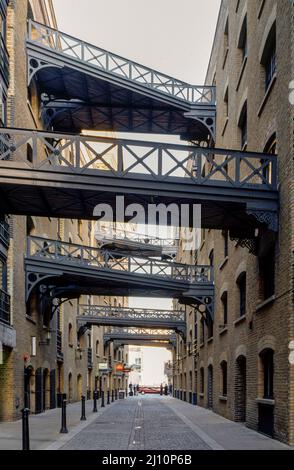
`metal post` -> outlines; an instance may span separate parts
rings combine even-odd
[[[126,385],[126,399],[128,396],[128,389]]]
[[[30,450],[30,446],[29,429],[29,414],[30,410],[28,408],[24,408],[22,411],[22,450]]]
[[[93,401],[94,399],[93,408],[93,413],[96,413],[97,411],[97,406],[98,392],[96,389],[93,393]]]
[[[110,391],[108,388],[107,393],[107,405],[111,404],[110,403]]]
[[[115,400],[119,399],[118,398],[118,392],[116,388],[115,390]]]
[[[101,407],[105,407],[104,398],[104,391],[101,391]]]
[[[60,433],[68,433],[66,422],[66,406],[67,400],[63,398],[62,400],[61,409],[62,413],[61,414],[61,426]]]
[[[114,391],[112,388],[112,397],[111,402],[114,402]]]
[[[81,399],[81,416],[80,420],[83,421],[87,420],[86,419],[86,413],[85,404],[86,400],[85,396],[82,396]]]

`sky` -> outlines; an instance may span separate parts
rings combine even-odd
[[[59,30],[79,38],[112,52],[194,85],[200,85],[204,84],[208,64],[221,0],[81,0],[53,0]],[[144,299],[130,298],[130,307],[171,308],[172,303],[170,299]],[[150,348],[145,348],[145,363],[150,365],[150,382],[154,371],[154,356]],[[156,363],[162,363],[166,358],[166,351],[156,350]],[[162,141],[171,138],[161,136]]]

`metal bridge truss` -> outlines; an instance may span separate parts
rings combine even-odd
[[[77,323],[78,329],[88,326],[95,325],[101,326],[105,325],[108,326],[137,327],[153,329],[167,329],[174,330],[185,337],[186,335],[186,329],[185,312],[181,310],[177,311],[131,308],[117,307],[90,305],[80,305],[78,310]]]
[[[116,252],[70,243],[36,237],[28,237],[27,244],[27,255],[25,260],[26,278],[26,298],[28,302],[32,292],[38,287],[42,287],[42,293],[48,291],[52,298],[77,298],[81,295],[91,295],[146,296],[178,298],[182,303],[205,305],[208,313],[213,317],[213,303],[214,289],[211,266],[199,266],[182,264],[150,258],[139,258],[135,256],[123,254],[118,257]]]
[[[37,75],[40,94],[43,99],[43,111],[44,119],[50,126],[63,131],[87,129],[136,132],[172,133],[207,141],[215,135],[216,94],[214,86],[198,86],[192,85],[127,59],[37,22],[29,21],[27,44],[28,66],[28,84]]]
[[[109,327],[104,334],[104,341],[105,343],[113,341],[118,341],[121,345],[128,344],[132,344],[133,341],[135,341],[143,346],[146,342],[149,345],[156,344],[156,342],[165,344],[170,344],[175,347],[176,343],[176,335],[173,330],[154,330],[146,328],[129,328]]]
[[[216,149],[207,149],[191,146],[87,136],[71,135],[14,129],[0,129],[0,188],[1,192],[0,209],[3,213],[84,219],[95,219],[94,208],[100,203],[109,203],[116,214],[117,196],[124,196],[125,205],[137,203],[144,207],[146,214],[150,204],[189,204],[201,204],[203,228],[231,230],[231,237],[250,238],[257,228],[266,227],[274,231],[278,230],[278,204],[277,157],[272,155]]]
[[[106,226],[102,227],[97,226],[95,233],[95,238],[100,248],[106,248],[113,251],[118,250],[121,252],[131,252],[140,256],[151,256],[167,258],[176,256],[178,248],[179,240],[178,238],[166,238],[162,239],[148,234],[143,234],[118,227],[114,227],[111,223]]]

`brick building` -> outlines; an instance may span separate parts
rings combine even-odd
[[[262,432],[287,443],[294,444],[294,370],[289,358],[294,339],[293,306],[293,126],[294,107],[289,98],[289,86],[294,76],[293,62],[294,46],[294,1],[254,0],[222,0],[207,76],[207,84],[217,84],[217,119],[215,148],[265,152],[278,155],[278,174],[280,193],[279,231],[276,237],[269,231],[255,234],[256,238],[241,244],[239,240],[232,239],[227,231],[202,230],[202,242],[197,252],[189,253],[183,252],[178,256],[181,261],[211,265],[214,269],[215,288],[214,321],[190,308],[186,308],[187,322],[187,338],[185,343],[179,336],[174,365],[174,380],[175,392],[178,397],[212,410],[231,420],[245,422],[248,427]]]
[[[102,298],[83,296],[78,300],[71,300],[60,305],[50,305],[49,309],[42,307],[40,292],[36,292],[31,298],[30,302],[26,304],[25,293],[24,257],[27,247],[27,236],[34,236],[91,246],[94,242],[93,223],[85,221],[16,216],[6,217],[0,221],[0,349],[1,353],[0,370],[0,420],[10,420],[19,418],[21,409],[26,405],[36,414],[57,406],[62,393],[66,393],[69,402],[79,400],[82,394],[90,396],[95,387],[102,389],[125,388],[127,384],[124,374],[115,374],[115,361],[127,361],[127,353],[123,347],[115,351],[112,346],[105,346],[103,342],[103,328],[95,326],[78,333],[76,320],[78,303],[89,304],[110,305],[114,302],[126,306],[126,300],[122,298]],[[27,60],[24,48],[28,17],[56,28],[56,21],[51,0],[14,0],[10,1],[0,0],[1,66],[0,76],[1,88],[1,125],[9,127],[36,129],[45,129],[40,115],[40,104],[36,91],[37,84],[34,80],[28,89],[27,82]],[[108,369],[102,373],[99,369],[100,362],[108,364]],[[28,160],[32,150],[29,143],[26,150]]]

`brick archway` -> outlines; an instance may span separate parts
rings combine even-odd
[[[240,355],[236,360],[235,365],[235,405],[234,420],[237,422],[246,422],[246,397],[247,399],[246,390],[246,358],[244,355]]]

